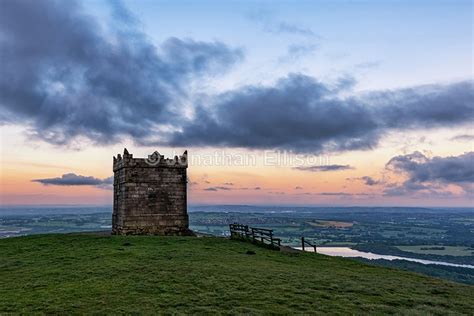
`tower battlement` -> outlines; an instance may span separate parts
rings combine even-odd
[[[188,235],[193,233],[189,230],[189,223],[187,211],[187,150],[180,156],[176,156],[172,159],[165,158],[156,151],[146,158],[134,158],[125,148],[123,156],[119,154],[113,157],[114,185],[114,202],[112,222],[112,234],[142,234],[165,235]]]
[[[113,171],[115,171],[125,167],[130,167],[153,168],[157,167],[168,168],[188,168],[187,151],[182,154],[184,155],[176,156],[172,159],[163,157],[165,155],[160,155],[158,151],[156,151],[150,155],[148,155],[148,158],[133,158],[133,154],[129,154],[128,150],[125,147],[123,155],[119,154],[113,157]]]

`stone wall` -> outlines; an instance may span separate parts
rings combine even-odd
[[[134,158],[125,148],[123,157],[119,154],[114,160],[113,170],[114,174],[114,202],[112,224],[112,234],[119,234],[179,235],[190,235],[187,207],[187,151],[182,156],[172,159],[166,159],[156,151],[147,158]]]

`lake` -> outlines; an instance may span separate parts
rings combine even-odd
[[[364,252],[352,249],[348,247],[318,247],[317,250],[318,253],[331,256],[348,257],[360,257],[371,260],[383,259],[392,261],[393,260],[403,260],[415,262],[425,264],[432,264],[448,266],[459,267],[474,269],[474,265],[458,264],[450,263],[441,261],[437,261],[418,259],[414,258],[375,254],[370,252]],[[314,252],[313,248],[307,247],[304,251]],[[293,248],[301,250],[301,247],[295,247]]]

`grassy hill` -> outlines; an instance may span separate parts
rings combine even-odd
[[[451,312],[471,314],[473,310],[474,287],[440,280],[408,272],[366,265],[351,260],[308,253],[285,253],[261,248],[247,243],[217,238],[167,237],[125,237],[72,234],[68,235],[38,235],[0,240],[0,313],[19,312],[28,314],[36,312],[55,313],[151,313],[158,311],[165,313],[214,313],[229,314],[242,313],[259,314],[263,312],[280,314],[328,312],[333,313],[363,313],[444,314]]]

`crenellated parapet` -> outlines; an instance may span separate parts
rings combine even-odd
[[[157,151],[151,154],[146,158],[133,158],[133,154],[129,154],[128,150],[125,147],[123,155],[119,154],[113,157],[113,171],[115,171],[125,167],[130,167],[153,168],[159,167],[168,168],[188,168],[188,163],[187,150],[182,155],[178,156],[177,155],[173,158],[166,158]]]

